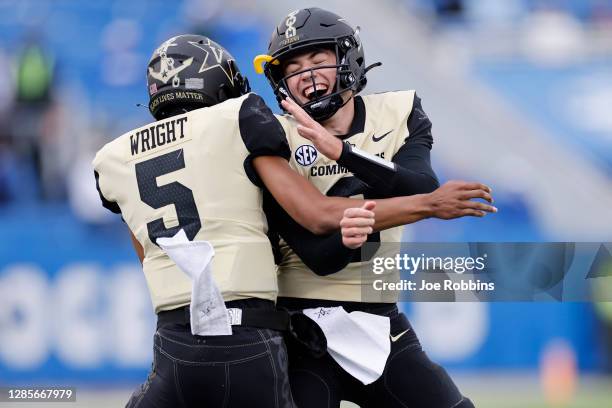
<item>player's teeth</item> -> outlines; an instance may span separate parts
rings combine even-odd
[[[307,88],[304,93],[305,96],[309,98],[310,98],[316,94],[317,93],[323,93],[328,89],[323,85],[317,84],[316,87],[316,89],[312,87]]]

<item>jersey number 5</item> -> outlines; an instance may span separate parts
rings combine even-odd
[[[183,149],[180,149],[136,164],[135,168],[138,187],[141,200],[153,208],[158,209],[170,205],[174,205],[179,224],[171,228],[166,228],[162,217],[147,224],[149,238],[155,245],[158,237],[173,237],[180,229],[184,229],[189,240],[193,240],[201,228],[201,223],[192,190],[177,182],[169,183],[161,186],[157,185],[157,177],[185,168]]]

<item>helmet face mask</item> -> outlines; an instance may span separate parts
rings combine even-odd
[[[345,95],[349,91],[354,95],[361,91],[366,85],[366,70],[363,50],[359,36],[359,29],[354,29],[339,16],[328,11],[316,8],[298,10],[291,13],[280,23],[273,33],[268,50],[268,55],[262,59],[266,61],[263,70],[271,85],[279,103],[286,97],[291,97],[299,103],[297,99],[291,93],[288,86],[288,79],[309,70],[313,71],[319,69],[336,67],[336,85],[330,94],[318,96],[302,105],[306,112],[316,120],[321,121],[325,120],[332,116],[349,100]],[[318,48],[324,48],[332,50],[336,56],[336,65],[332,66],[310,68],[284,76],[283,63],[295,55],[311,52]],[[261,71],[261,67],[256,66],[256,71]]]
[[[154,52],[149,62],[147,70],[147,81],[150,98],[149,103],[149,109],[152,115],[158,120],[191,110],[220,103],[230,98],[238,97],[250,91],[247,79],[242,76],[231,54],[224,48],[205,36],[187,34],[170,38],[159,46]]]
[[[320,65],[299,70],[283,76],[282,72],[277,75],[279,81],[270,80],[277,98],[282,95],[284,97],[289,97],[301,105],[306,112],[317,121],[323,121],[332,116],[340,108],[350,100],[350,97],[346,94],[356,92],[353,86],[354,76],[348,64],[338,63],[338,51],[335,46],[332,50],[336,59],[336,63],[332,65]],[[316,89],[315,72],[328,69],[335,69],[335,78],[330,87],[331,89],[320,95],[315,91],[313,96],[307,102],[302,102],[298,96],[293,94],[291,89],[290,82],[294,77],[300,77],[306,73],[306,75],[312,83],[313,89]],[[302,51],[306,54],[321,47],[308,47]],[[281,68],[276,68],[280,71],[283,69],[281,64]],[[293,57],[297,53],[291,53]]]

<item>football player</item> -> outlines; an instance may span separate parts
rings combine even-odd
[[[279,118],[285,129],[292,152],[291,166],[327,195],[349,197],[362,194],[365,198],[383,198],[443,191],[451,194],[444,202],[453,201],[463,211],[439,218],[452,218],[465,215],[480,216],[497,211],[493,206],[470,199],[479,198],[492,202],[489,188],[479,183],[449,182],[438,189],[438,181],[429,161],[432,144],[431,123],[414,91],[400,91],[361,96],[356,95],[366,86],[366,72],[379,64],[366,66],[363,47],[357,31],[340,16],[319,8],[308,8],[294,11],[284,18],[273,32],[267,55],[257,56],[254,61],[256,71],[266,75],[282,108],[291,115]],[[317,359],[299,347],[290,351],[290,378],[293,395],[299,407],[338,407],[341,400],[350,400],[364,407],[407,407],[464,408],[473,406],[470,400],[462,395],[445,370],[427,357],[407,319],[397,308],[397,291],[374,303],[362,302],[362,288],[373,284],[361,274],[362,259],[358,257],[344,269],[330,276],[322,276],[309,268],[285,242],[292,243],[281,234],[279,277],[279,305],[295,310],[312,308],[341,306],[347,311],[360,311],[389,317],[391,326],[391,350],[383,375],[366,386],[342,369],[329,354]],[[347,210],[343,223],[344,242],[351,247],[360,247],[367,233],[369,242],[401,242],[401,228],[382,229],[401,224],[381,222],[379,205],[367,208]],[[414,215],[413,222],[429,216],[424,213]]]

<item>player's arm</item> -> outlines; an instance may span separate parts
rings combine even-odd
[[[422,108],[420,100],[415,94],[412,111],[407,122],[407,128],[409,136],[390,162],[343,142],[329,133],[326,129],[313,119],[298,105],[290,99],[283,100],[283,105],[288,112],[292,114],[298,123],[298,133],[311,141],[320,152],[330,159],[335,160],[368,185],[375,196],[383,198],[432,192],[438,187],[439,183],[430,163],[430,152],[433,142],[431,130],[432,124]]]
[[[313,233],[318,234],[328,233],[338,229],[340,220],[345,209],[360,204],[344,198],[328,198],[321,194],[309,181],[302,177],[290,168],[288,161],[291,154],[286,138],[284,130],[278,120],[259,96],[252,94],[242,102],[239,114],[239,122],[240,134],[249,154],[245,161],[244,166],[247,175],[254,184],[268,189],[277,201],[295,221]]]
[[[341,270],[354,259],[355,249],[360,246],[372,230],[381,230],[411,223],[430,217],[448,219],[471,215],[482,216],[487,212],[497,211],[492,206],[471,200],[477,197],[490,198],[490,188],[479,183],[449,182],[432,193],[377,200],[375,206],[363,200],[324,196],[310,183],[292,170],[283,158],[269,156],[262,156],[253,160],[253,164],[264,183],[271,191],[264,194],[264,204],[270,228],[278,232],[308,267],[318,275],[328,275]],[[368,220],[357,219],[363,217],[364,210],[369,216]],[[320,234],[329,233],[328,235],[313,235],[312,230]],[[308,224],[312,227],[311,231],[305,228]]]
[[[308,267],[318,275],[328,275],[343,269],[347,264],[354,260],[356,251],[367,239],[367,235],[375,231],[411,223],[433,216],[444,219],[456,218],[466,216],[484,216],[486,212],[497,211],[493,206],[471,200],[475,198],[486,198],[490,192],[489,187],[476,183],[453,181],[446,184],[432,193],[372,201],[341,199],[344,203],[354,206],[345,210],[339,222],[341,229],[327,235],[315,236],[292,219],[266,191],[264,198],[264,205],[270,228],[278,232]]]
[[[329,233],[338,229],[345,210],[363,206],[366,200],[324,196],[307,180],[293,171],[285,160],[277,157],[264,156],[255,159],[253,163],[261,179],[277,201],[294,220],[315,234]],[[457,181],[450,181],[431,193],[382,199],[371,199],[376,201],[374,230],[378,231],[415,222],[432,217],[443,219],[450,219],[468,216],[483,217],[486,213],[498,211],[493,205],[473,200],[480,197],[492,204],[491,188],[480,183]]]
[[[362,200],[325,196],[319,191],[305,178],[301,176],[291,169],[287,161],[280,157],[274,156],[261,156],[253,159],[253,165],[264,185],[284,210],[299,224],[314,234],[326,234],[338,229],[340,220],[345,209],[362,205]]]
[[[354,259],[357,252],[350,248],[358,248],[354,246],[349,247],[343,243],[343,238],[339,230],[330,234],[320,235],[315,235],[302,226],[293,219],[289,215],[267,191],[264,194],[264,210],[267,217],[270,230],[280,235],[307,266],[315,273],[322,276],[328,275],[343,269]]]
[[[374,231],[379,231],[397,226],[409,224],[428,218],[451,219],[469,216],[482,217],[489,213],[497,213],[497,208],[492,205],[493,201],[490,187],[477,182],[449,181],[430,193],[384,199],[379,200],[371,199],[376,202]],[[487,202],[474,200],[481,199]]]
[[[377,206],[375,201],[369,201],[359,208],[350,208],[346,210],[340,223],[343,244],[350,248],[358,248],[365,243],[374,229],[385,229],[400,224],[406,224],[432,216],[443,219],[448,219],[466,216],[484,216],[489,208],[498,211],[493,207],[485,203],[471,201],[474,197],[491,200],[489,187],[476,183],[469,183],[457,181],[447,183],[432,193],[388,200],[380,200],[381,208],[374,212]],[[411,211],[398,215],[394,213],[393,208],[395,204],[399,206],[404,205],[403,200],[417,200]],[[384,209],[384,205],[391,205],[390,209]],[[375,226],[375,217],[378,218]]]
[[[264,103],[259,96],[251,96],[244,102],[240,114],[240,129],[242,138],[250,153],[244,164],[247,174],[255,184],[266,187],[286,212],[298,223],[313,233],[318,234],[330,233],[339,229],[339,223],[346,208],[360,207],[364,204],[363,200],[324,196],[307,180],[291,169],[287,161],[291,154],[281,125]],[[441,194],[423,197],[405,197],[390,199],[394,201],[377,200],[376,230],[407,224],[428,217],[453,218],[466,215],[484,215],[481,211],[493,212],[494,208],[478,202],[466,203],[471,198],[459,188],[453,188],[450,195],[455,199],[451,204],[458,204],[458,208],[451,208],[452,212],[439,212],[448,208],[437,205]],[[304,115],[311,118],[302,110],[294,112],[298,115]],[[477,212],[467,211],[476,208]],[[441,196],[448,198],[447,194]]]
[[[279,122],[259,96],[252,94],[243,103],[240,109],[239,120],[240,134],[250,154],[245,161],[245,169],[248,176],[254,184],[266,188],[285,211],[299,224],[314,234],[324,234],[339,230],[339,223],[346,208],[363,206],[363,200],[324,196],[307,180],[291,169],[287,161],[291,153],[286,138],[284,130]],[[390,203],[381,206],[381,228],[396,222],[403,222],[407,219],[413,220],[427,216],[418,208],[418,218],[412,215],[416,212],[413,208],[417,199],[407,197],[402,202]],[[311,118],[298,106],[299,110],[294,110],[295,115],[304,116],[303,120]],[[399,203],[402,207],[394,208]],[[412,217],[405,217],[408,213]]]
[[[328,275],[343,269],[347,264],[354,260],[355,252],[367,239],[367,235],[375,231],[412,223],[430,217],[449,219],[467,216],[483,216],[488,212],[496,212],[495,207],[481,202],[472,201],[473,198],[490,198],[490,189],[482,184],[457,181],[447,183],[432,193],[378,200],[339,199],[341,203],[352,206],[343,210],[343,215],[339,221],[340,230],[327,235],[315,236],[292,219],[266,191],[264,198],[264,208],[268,217],[270,228],[278,232],[308,267],[318,275]]]

